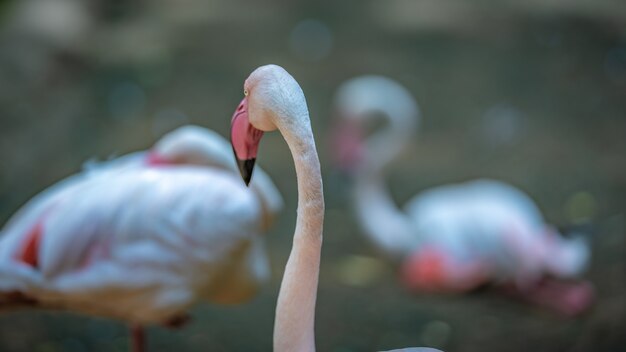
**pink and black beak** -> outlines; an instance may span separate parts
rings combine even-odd
[[[263,131],[256,128],[250,123],[248,116],[248,98],[244,97],[233,116],[231,124],[231,142],[240,173],[246,185],[248,185],[251,179],[255,162],[257,155],[259,143],[263,135]]]

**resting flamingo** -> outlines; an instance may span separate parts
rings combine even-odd
[[[268,65],[255,69],[244,83],[244,97],[232,118],[231,140],[243,179],[247,182],[250,178],[253,170],[260,140],[264,132],[278,130],[285,139],[293,157],[296,171],[298,194],[298,207],[296,225],[291,252],[287,262],[279,293],[276,309],[274,333],[274,352],[295,351],[302,352],[315,350],[314,319],[320,260],[324,217],[324,200],[320,166],[304,94],[295,79],[281,67],[274,65]],[[402,350],[418,352],[438,351],[433,349],[410,348]]]
[[[141,326],[147,324],[178,325],[186,319],[186,311],[201,298],[214,303],[235,304],[253,297],[259,285],[269,278],[269,269],[262,236],[282,206],[282,198],[268,176],[259,168],[249,190],[239,179],[230,144],[215,132],[193,126],[186,126],[166,135],[148,152],[138,152],[107,162],[88,165],[84,171],[54,185],[29,201],[11,218],[2,231],[0,242],[0,307],[9,308],[27,307],[64,309],[127,321],[133,326],[133,349],[143,351],[145,342]]]
[[[411,93],[397,82],[382,76],[363,76],[349,80],[338,89],[336,97],[337,110],[343,124],[338,133],[337,148],[339,165],[354,175],[353,202],[357,218],[364,232],[378,249],[391,260],[401,263],[403,281],[411,289],[430,292],[466,292],[488,283],[503,288],[507,293],[567,315],[574,315],[584,311],[592,302],[592,289],[590,283],[572,280],[586,268],[589,258],[589,247],[582,237],[564,238],[554,229],[546,224],[538,208],[528,196],[514,187],[499,181],[484,179],[437,187],[424,191],[408,202],[403,212],[395,205],[383,182],[383,172],[386,165],[395,158],[413,136],[419,120],[419,108]],[[378,116],[382,116],[386,125],[367,138],[364,134],[364,126]]]

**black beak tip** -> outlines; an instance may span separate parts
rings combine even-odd
[[[256,158],[251,158],[253,159],[247,159],[243,160],[237,159],[237,164],[241,175],[247,187],[249,185],[252,175],[255,163]]]

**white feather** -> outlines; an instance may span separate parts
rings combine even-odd
[[[263,228],[262,203],[258,195],[245,186],[237,174],[228,169],[188,164],[149,166],[146,162],[147,153],[138,152],[111,161],[87,165],[83,172],[60,182],[34,197],[4,227],[0,241],[0,292],[19,291],[45,304],[102,316],[119,318],[138,323],[161,323],[175,315],[183,312],[200,299],[221,303],[233,303],[247,299],[270,274],[261,235]],[[38,250],[38,267],[34,268],[16,259],[24,249],[26,237],[38,223],[42,225],[42,235]]]

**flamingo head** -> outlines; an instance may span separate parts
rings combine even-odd
[[[477,261],[467,262],[459,260],[449,253],[434,246],[430,246],[422,248],[409,257],[405,262],[402,269],[402,279],[407,287],[412,290],[424,292],[445,292],[454,293],[467,291],[477,287],[486,282],[488,275],[487,267],[484,263]]]
[[[386,163],[398,153],[404,143],[413,136],[415,128],[419,121],[419,108],[412,94],[398,82],[383,76],[366,75],[349,79],[338,88],[334,98],[338,121],[332,146],[338,168],[343,172],[353,175],[357,175],[369,169],[379,167]]]
[[[259,144],[264,132],[280,129],[284,137],[289,141],[297,133],[306,133],[306,126],[310,126],[310,122],[304,93],[295,79],[282,67],[275,65],[266,65],[255,69],[244,82],[244,97],[234,114],[231,124],[231,142],[243,180],[248,184],[251,178]],[[312,138],[311,134],[308,138]]]

